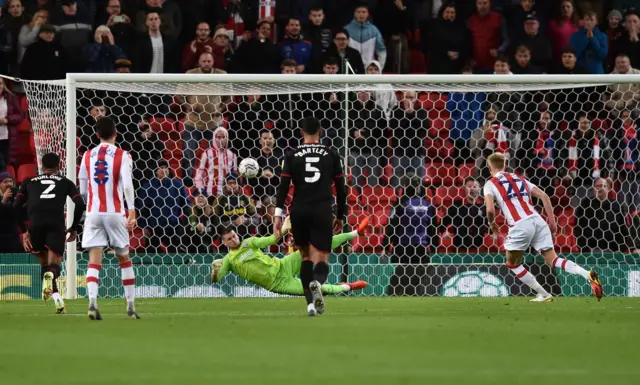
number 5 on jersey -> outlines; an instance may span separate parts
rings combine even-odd
[[[309,176],[305,177],[305,182],[309,183],[313,183],[317,182],[320,178],[321,177],[321,173],[319,169],[312,164],[314,164],[320,161],[320,157],[307,157],[309,158],[305,158],[305,171],[308,173],[313,173],[313,176]]]

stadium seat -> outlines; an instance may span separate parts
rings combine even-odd
[[[464,164],[459,167],[459,175],[462,180],[463,180],[469,177],[476,176],[477,172],[477,170],[475,167],[475,163],[466,163],[468,164]]]
[[[441,186],[436,189],[436,194],[432,203],[437,206],[443,206],[446,210],[454,202],[463,200],[465,195],[465,191],[464,187],[452,186]]]
[[[388,208],[377,210],[369,216],[370,220],[370,225],[374,233],[384,233],[385,229],[389,221],[389,217],[392,211],[392,207],[386,207]]]
[[[504,244],[504,236],[499,236],[495,238],[488,234],[484,237],[484,241],[483,248],[485,251],[494,252],[498,252],[502,251]]]
[[[361,197],[357,190],[358,189],[356,189],[352,187],[348,187],[348,204],[351,205],[355,204],[360,202]]]
[[[365,209],[356,208],[352,208],[349,213],[347,217],[347,221],[348,225],[352,227],[356,227],[364,218],[370,216],[370,213]]]
[[[426,61],[425,56],[422,51],[413,49],[415,50],[410,50],[410,72],[416,74],[426,74]]]
[[[130,237],[130,250],[135,251],[139,250],[144,249],[145,245],[144,240],[144,235],[143,230],[139,228],[134,228],[133,233]]]
[[[426,139],[424,142],[428,158],[432,159],[445,160],[453,155],[454,151],[453,145],[447,140],[437,139],[434,140],[430,139]]]
[[[37,164],[24,164],[19,166],[17,173],[17,181],[16,179],[17,184],[20,184],[25,180],[29,178],[37,176],[38,172],[38,168]]]
[[[149,124],[153,131],[158,133],[161,132],[172,133],[176,131],[175,126],[175,122],[172,118],[154,117],[149,118]]]
[[[444,185],[450,186],[451,185],[460,184],[462,180],[459,175],[458,170],[455,166],[439,162],[431,162],[426,164],[425,169],[425,176],[424,181],[426,184],[435,186]]]
[[[365,204],[373,205],[378,204],[388,204],[395,201],[396,197],[393,187],[388,187],[376,186],[372,187],[368,186],[364,186],[362,190],[362,199]]]
[[[16,180],[16,172],[13,166],[11,165],[7,165],[7,169],[6,171],[11,175],[14,180]]]
[[[448,99],[446,93],[442,94],[438,93],[429,93],[426,98],[420,98],[422,101],[422,105],[424,109],[430,110],[434,109],[441,110],[445,110],[446,106],[446,102]]]

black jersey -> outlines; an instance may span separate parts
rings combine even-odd
[[[346,207],[346,194],[344,180],[343,163],[336,150],[320,144],[302,144],[296,149],[285,154],[281,177],[281,185],[278,192],[277,207],[282,208],[285,202],[290,181],[295,186],[292,207],[306,206],[310,207],[333,203],[333,185],[335,180],[337,203],[337,218],[343,219]]]
[[[75,201],[81,199],[75,184],[65,177],[55,174],[43,174],[27,180],[22,183],[17,198],[23,205],[26,200],[27,206],[27,213],[29,221],[39,223],[59,223],[64,227],[65,219],[65,212],[66,198],[69,197]]]

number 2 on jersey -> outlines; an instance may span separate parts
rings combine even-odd
[[[40,199],[51,199],[55,198],[55,193],[52,193],[55,188],[55,181],[51,180],[40,180],[41,184],[49,186],[44,190],[40,196]]]
[[[528,196],[525,183],[522,179],[514,179],[514,183],[519,190],[519,194],[520,196],[524,197]],[[506,182],[507,188],[507,199],[512,199],[519,195],[513,192],[513,184]]]
[[[312,164],[319,162],[321,158],[317,157],[307,157],[309,158],[305,158],[305,171],[309,173],[313,173],[313,176],[311,176],[305,177],[305,182],[309,183],[313,183],[317,182],[320,178],[321,177],[321,173],[319,169]]]

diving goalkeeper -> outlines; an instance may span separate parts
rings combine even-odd
[[[222,235],[224,245],[228,247],[230,251],[224,258],[216,260],[212,263],[211,279],[216,283],[230,271],[249,281],[274,293],[300,296],[304,295],[300,279],[295,277],[300,273],[302,259],[299,251],[290,254],[281,259],[265,255],[261,250],[275,244],[280,240],[273,235],[266,237],[254,237],[241,241],[233,228],[228,227],[223,230]],[[357,281],[352,283],[345,283],[336,285],[328,284],[322,284],[322,294],[337,294],[365,288],[368,284],[364,281]],[[363,233],[368,225],[368,219],[364,219],[355,231],[335,235],[332,239],[332,250]],[[282,236],[289,232],[291,225],[288,217],[282,227]]]

